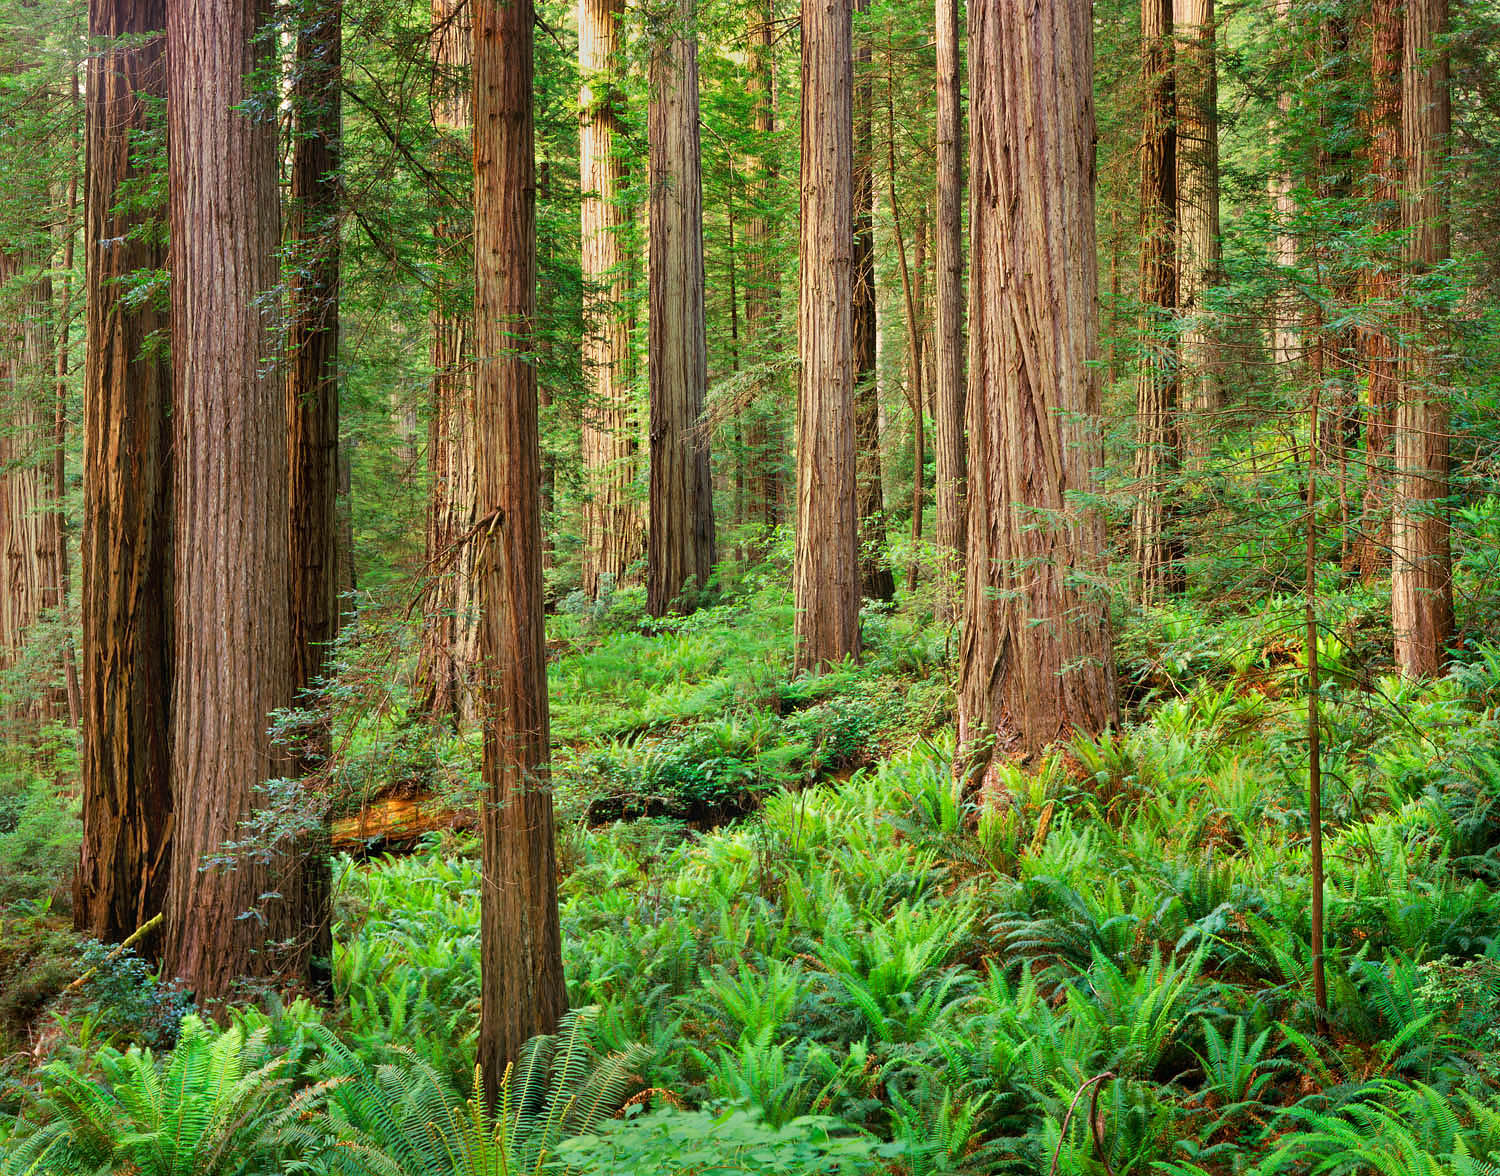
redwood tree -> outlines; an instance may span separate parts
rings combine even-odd
[[[473,8],[474,188],[476,365],[475,392],[479,503],[477,568],[481,613],[479,663],[483,702],[480,1064],[486,1098],[493,1104],[506,1063],[517,1060],[528,1037],[553,1031],[566,1006],[558,918],[542,585],[541,470],[534,343],[537,271],[533,105],[533,6],[530,0],[477,0]]]
[[[969,9],[971,274],[969,543],[959,703],[959,737],[968,773],[984,777],[996,744],[1033,754],[1076,729],[1096,732],[1117,718],[1117,704],[1109,619],[1103,596],[1089,583],[1103,573],[1104,526],[1098,511],[1077,500],[1102,462],[1098,354],[1092,24],[1089,0],[973,0]]]
[[[171,370],[162,342],[170,321],[163,298],[127,299],[128,276],[166,268],[165,209],[147,210],[122,196],[157,164],[144,144],[166,93],[165,0],[93,0],[89,9],[89,38],[97,47],[87,63],[85,226],[86,346],[84,385],[84,508],[82,537],[83,835],[75,891],[75,928],[106,941],[121,940],[163,909],[167,891],[172,800],[169,747],[172,649],[170,421]],[[159,939],[152,938],[141,949],[154,956]]]
[[[646,604],[653,615],[661,616],[674,607],[690,608],[709,581],[715,559],[715,535],[708,435],[702,419],[707,379],[697,45],[694,0],[678,0],[653,14],[648,121],[650,192],[648,375],[650,388],[650,476]]]
[[[794,571],[796,668],[812,669],[858,655],[860,597],[853,390],[852,273],[852,61],[850,0],[808,0],[801,9],[801,208],[799,338],[800,369],[797,414],[797,523]]]
[[[1430,312],[1414,309],[1404,325],[1407,343],[1402,349],[1394,441],[1396,482],[1392,519],[1392,613],[1397,668],[1410,678],[1440,674],[1453,628],[1452,568],[1446,504],[1449,469],[1448,414],[1441,381],[1439,325]],[[1406,0],[1401,106],[1404,171],[1402,211],[1406,235],[1404,266],[1407,282],[1419,283],[1449,256],[1451,232],[1442,173],[1451,130],[1447,50],[1438,46],[1447,22],[1447,0]]]

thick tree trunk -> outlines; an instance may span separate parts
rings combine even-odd
[[[963,155],[963,121],[959,55],[958,0],[936,0],[937,107],[936,202],[935,251],[936,256],[935,317],[934,445],[936,468],[937,545],[942,559],[938,611],[940,620],[955,621],[962,614],[959,580],[966,548],[967,451],[965,434],[964,283],[962,244]]]
[[[869,73],[872,52],[865,42],[856,51],[858,82],[855,92],[853,178],[853,277],[852,339],[854,363],[857,508],[860,532],[860,577],[864,597],[888,602],[895,594],[894,576],[888,559],[882,474],[879,399],[876,375],[876,304],[873,213],[874,198],[872,117],[873,88]],[[856,0],[856,10],[866,12],[868,0]]]
[[[1103,574],[1104,520],[1068,497],[1092,488],[1092,472],[1102,464],[1097,325],[1092,24],[1089,0],[973,0],[969,9],[972,324],[970,329],[968,427],[970,443],[969,537],[958,733],[966,776],[983,779],[998,745],[1033,754],[1077,729],[1095,733],[1118,717],[1109,618],[1103,595],[1088,585]]]
[[[1172,32],[1172,0],[1142,0],[1142,71],[1144,91],[1141,188],[1141,287],[1140,356],[1137,384],[1135,488],[1132,534],[1139,600],[1153,604],[1183,589],[1182,546],[1171,504],[1175,489],[1171,484],[1180,464],[1181,438],[1175,317],[1178,296],[1176,222],[1177,129]]]
[[[1447,406],[1442,386],[1440,325],[1432,311],[1417,310],[1410,313],[1404,333],[1408,343],[1402,350],[1394,442],[1396,480],[1392,519],[1392,615],[1397,669],[1409,678],[1432,676],[1442,672],[1454,619],[1447,504],[1449,465]],[[1406,232],[1405,259],[1406,280],[1417,284],[1449,257],[1451,234],[1443,172],[1451,127],[1447,51],[1437,45],[1447,26],[1448,0],[1407,0],[1403,42],[1402,135],[1405,169],[1402,210]]]
[[[1179,341],[1183,418],[1182,439],[1186,457],[1199,466],[1205,461],[1220,425],[1218,418],[1223,402],[1221,349],[1216,328],[1204,303],[1204,292],[1222,283],[1220,221],[1215,0],[1175,0],[1173,9],[1177,106],[1176,195],[1177,199],[1178,305],[1184,322]]]
[[[1394,305],[1399,293],[1399,273],[1395,265],[1377,264],[1365,272],[1363,295],[1368,323],[1358,334],[1359,364],[1368,375],[1369,416],[1366,429],[1365,482],[1357,557],[1361,576],[1369,582],[1389,566],[1392,436],[1397,395],[1397,349],[1395,340]],[[1372,100],[1368,118],[1368,197],[1372,210],[1373,228],[1383,236],[1394,235],[1401,222],[1402,38],[1404,0],[1374,0],[1369,18],[1372,59]]]
[[[165,0],[93,0],[88,29],[96,51],[88,57],[85,200],[86,348],[84,384],[84,505],[81,558],[83,745],[83,837],[75,888],[75,928],[106,941],[120,941],[164,908],[169,872],[168,838],[173,816],[168,708],[173,663],[170,438],[171,369],[162,343],[170,317],[155,300],[127,300],[126,275],[166,269],[166,237],[149,226],[166,218],[166,209],[147,210],[122,197],[122,189],[141,182],[155,161],[143,154],[142,140],[166,95]],[[155,957],[160,939],[155,936],[141,945],[142,954]]]
[[[852,61],[850,0],[808,0],[801,9],[801,228],[800,251],[797,535],[794,570],[796,669],[817,669],[859,654],[859,580],[856,457],[853,402]]]
[[[651,50],[648,124],[650,180],[649,310],[648,363],[651,408],[647,604],[653,616],[694,608],[711,575],[715,558],[715,535],[708,435],[702,419],[707,376],[696,18],[693,0],[678,0],[659,14]]]
[[[632,410],[632,372],[630,282],[624,247],[630,214],[623,203],[628,171],[614,144],[625,102],[619,28],[624,9],[623,0],[579,0],[581,252],[585,328],[581,355],[588,389],[581,420],[581,446],[585,483],[582,590],[592,598],[599,594],[603,577],[618,586],[643,550],[643,526],[631,497],[635,476],[637,428]]]
[[[477,701],[475,683],[479,621],[475,590],[475,544],[470,533],[476,518],[474,411],[470,361],[472,318],[466,293],[455,287],[456,273],[467,273],[470,264],[469,209],[445,206],[434,233],[440,274],[430,316],[432,377],[428,448],[430,482],[426,523],[427,572],[430,578],[417,679],[420,685],[420,709],[436,721],[447,721],[458,727],[474,721]],[[443,135],[443,147],[461,160],[470,155],[470,95],[467,74],[471,50],[471,10],[468,0],[433,0],[430,55],[438,74],[433,116]]]
[[[541,564],[540,463],[536,369],[532,361],[536,289],[536,239],[533,110],[533,6],[530,0],[480,0],[473,9],[474,46],[476,323],[477,327],[476,414],[480,512],[478,567],[482,612],[480,662],[484,703],[481,955],[482,986],[479,1054],[485,1094],[492,1106],[506,1062],[516,1061],[528,1037],[553,1031],[566,1005],[558,918]]]
[[[342,0],[323,0],[304,9],[297,34],[294,88],[294,140],[291,173],[288,237],[293,266],[287,350],[287,409],[289,425],[289,554],[292,691],[294,700],[318,681],[339,626],[339,525],[337,509],[339,474],[339,265]],[[332,946],[328,846],[325,837],[306,841],[301,901],[313,982],[320,991],[330,991]],[[327,761],[331,735],[321,718],[301,733],[294,770],[304,778],[318,773]]]
[[[173,316],[174,528],[175,651],[172,707],[173,883],[167,899],[166,974],[183,978],[201,1003],[227,998],[238,976],[277,974],[283,961],[266,946],[302,939],[301,906],[283,897],[301,892],[296,847],[281,843],[267,862],[258,854],[235,854],[232,863],[205,863],[243,835],[242,823],[257,805],[260,784],[287,775],[288,759],[267,735],[270,713],[291,703],[288,549],[288,429],[285,388],[268,361],[275,351],[261,304],[279,280],[276,128],[273,102],[252,90],[253,78],[268,68],[267,0],[215,0],[195,6],[167,7]]]
[[[754,151],[746,162],[751,205],[744,233],[747,257],[744,296],[746,347],[751,363],[763,363],[769,358],[778,289],[770,215],[775,175],[771,138],[774,132],[773,89],[772,8],[770,0],[757,0],[750,8],[746,55],[747,89],[751,96]],[[762,381],[747,414],[745,441],[749,472],[747,492],[751,520],[769,529],[780,523],[785,440],[780,406],[771,394],[771,381]]]

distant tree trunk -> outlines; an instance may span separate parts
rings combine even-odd
[[[65,713],[68,725],[79,729],[82,719],[82,699],[70,613],[70,575],[66,512],[67,487],[66,472],[69,377],[74,286],[73,277],[78,229],[79,172],[85,165],[81,144],[83,113],[79,63],[72,68],[70,92],[73,126],[73,164],[70,170],[62,228],[61,289],[55,345],[54,386],[52,405],[50,510],[48,514],[55,564],[50,580],[55,594],[57,615],[65,621],[60,653],[63,664]]]
[[[275,975],[283,963],[266,945],[301,939],[301,907],[292,900],[265,896],[301,893],[296,847],[277,845],[271,862],[240,853],[230,866],[203,861],[245,835],[241,825],[257,805],[257,786],[287,774],[288,759],[268,737],[269,714],[291,703],[288,549],[288,429],[285,389],[269,362],[274,350],[261,301],[278,283],[279,220],[275,116],[275,104],[250,87],[269,66],[268,0],[208,0],[196,6],[167,6],[173,318],[174,604],[176,638],[172,701],[173,881],[167,900],[165,963],[167,975],[181,977],[202,1005],[227,998],[237,977]]]
[[[1181,442],[1175,321],[1177,303],[1176,194],[1176,111],[1172,33],[1172,0],[1142,0],[1142,54],[1144,91],[1141,187],[1141,356],[1138,370],[1134,508],[1132,534],[1139,598],[1148,605],[1183,590],[1182,541],[1176,533],[1171,482],[1180,464]]]
[[[1397,394],[1397,351],[1393,329],[1393,308],[1399,292],[1399,277],[1395,265],[1370,266],[1363,279],[1366,314],[1378,324],[1359,331],[1359,365],[1368,375],[1369,415],[1366,431],[1365,483],[1357,557],[1362,578],[1370,582],[1389,566],[1392,435]],[[1368,118],[1368,192],[1374,229],[1383,236],[1393,235],[1401,224],[1402,38],[1404,0],[1374,0],[1369,18],[1372,50],[1372,100]]]
[[[751,209],[746,221],[745,238],[748,263],[744,290],[746,343],[753,362],[764,363],[768,358],[775,313],[777,282],[769,208],[772,202],[775,171],[771,140],[774,130],[772,99],[774,53],[772,49],[772,0],[756,0],[750,8],[746,55],[747,89],[751,96],[754,152],[745,167],[750,180]],[[778,404],[767,395],[771,382],[763,380],[747,417],[746,448],[751,470],[747,490],[752,520],[769,529],[780,522],[785,438]]]
[[[1215,0],[1175,0],[1173,9],[1177,106],[1176,184],[1178,242],[1178,303],[1184,323],[1179,342],[1179,360],[1183,385],[1183,446],[1189,459],[1200,466],[1207,457],[1220,424],[1218,417],[1223,404],[1221,343],[1204,301],[1204,292],[1222,283],[1220,221]]]
[[[1287,282],[1298,263],[1297,239],[1292,226],[1297,212],[1291,175],[1284,170],[1276,170],[1269,176],[1268,185],[1274,223],[1276,227],[1272,259],[1283,271],[1282,280]],[[1301,347],[1297,325],[1299,320],[1298,298],[1291,290],[1278,292],[1273,302],[1269,335],[1271,355],[1277,378],[1292,379],[1291,367],[1301,359]],[[1278,97],[1278,116],[1274,131],[1283,140],[1288,136],[1292,105],[1292,91],[1284,87]],[[1292,0],[1275,0],[1275,22],[1284,37],[1288,35],[1292,19]]]
[[[959,57],[958,0],[936,0],[937,116],[935,359],[934,445],[936,466],[937,543],[942,561],[938,611],[940,620],[957,621],[962,610],[958,581],[966,549],[967,448],[965,435],[964,290],[962,223],[963,175],[963,120]]]
[[[566,1007],[557,902],[541,564],[540,463],[536,369],[532,361],[536,289],[536,239],[533,110],[533,6],[530,0],[482,1],[473,7],[476,311],[478,357],[475,388],[480,516],[477,563],[482,611],[480,658],[484,705],[481,934],[481,1018],[478,1056],[486,1099],[492,1107],[505,1066],[532,1035],[552,1032]]]
[[[1409,342],[1402,350],[1394,441],[1396,481],[1392,518],[1392,613],[1397,668],[1409,678],[1434,676],[1442,672],[1453,627],[1451,559],[1446,499],[1449,491],[1448,411],[1442,387],[1440,324],[1431,310],[1411,311],[1403,333]],[[1447,0],[1407,0],[1403,42],[1402,137],[1405,166],[1402,211],[1406,232],[1405,269],[1408,282],[1419,282],[1449,257],[1451,236],[1443,170],[1451,128],[1447,50],[1438,47],[1449,17]]]
[[[852,262],[852,65],[850,0],[805,4],[801,11],[801,229],[800,252],[797,535],[794,571],[796,669],[811,670],[858,656],[860,595],[853,397]]]
[[[708,436],[702,420],[707,377],[696,19],[693,0],[678,0],[662,11],[651,49],[649,126],[650,208],[648,369],[651,399],[647,603],[651,615],[660,616],[675,608],[692,610],[709,581],[715,559],[715,536]]]
[[[288,241],[292,258],[286,384],[289,431],[289,553],[292,691],[294,700],[322,677],[330,646],[339,628],[338,484],[339,410],[340,181],[342,0],[324,0],[305,6],[297,33]],[[331,881],[326,841],[311,841],[304,846],[302,909],[312,978],[317,990],[332,992]],[[302,777],[314,775],[324,767],[330,750],[330,731],[322,719],[301,733],[294,770]]]
[[[473,679],[476,671],[479,620],[475,592],[475,545],[470,532],[476,519],[473,383],[470,362],[472,319],[466,291],[458,287],[456,274],[467,273],[471,263],[469,209],[444,206],[434,233],[440,274],[430,315],[432,375],[428,452],[430,484],[426,520],[427,574],[430,578],[417,678],[420,688],[419,708],[436,721],[447,720],[457,727],[474,721],[477,701]],[[430,54],[438,75],[432,110],[446,149],[467,160],[472,136],[467,72],[470,64],[472,10],[467,0],[433,0]]]
[[[919,207],[914,235],[913,272],[907,281],[906,297],[908,322],[910,386],[913,406],[913,470],[911,524],[912,556],[908,568],[907,591],[915,591],[918,584],[925,513],[925,463],[926,459],[925,412],[930,394],[928,340],[925,322],[924,282],[927,256],[927,219],[925,203]]]
[[[970,441],[969,541],[959,700],[959,739],[966,778],[992,784],[991,756],[1010,747],[1032,755],[1077,729],[1096,733],[1118,717],[1109,617],[1102,594],[1085,586],[1104,571],[1103,519],[1068,496],[1092,488],[1092,471],[1102,464],[1097,325],[1092,22],[1089,0],[973,0],[969,9],[971,273],[970,386],[967,421]]]
[[[172,806],[169,707],[173,661],[170,448],[171,368],[163,344],[170,323],[159,299],[128,300],[124,283],[128,274],[163,271],[167,264],[165,235],[151,229],[167,215],[122,198],[122,188],[141,183],[153,163],[140,143],[166,95],[165,0],[93,0],[88,31],[95,50],[87,59],[85,228],[86,304],[84,399],[84,503],[81,559],[83,742],[83,833],[74,904],[75,929],[106,941],[119,941],[165,908]],[[142,954],[155,959],[161,938],[154,936],[141,945]]]
[[[852,336],[855,390],[856,477],[860,538],[860,575],[864,597],[887,602],[894,597],[895,583],[888,557],[882,475],[879,400],[876,376],[876,293],[874,272],[872,90],[870,75],[871,51],[866,41],[856,49],[858,79],[854,95],[853,168]],[[868,11],[868,0],[855,0],[856,11]]]
[[[582,589],[589,597],[598,597],[603,577],[618,586],[642,551],[643,527],[630,495],[635,476],[637,430],[632,409],[632,371],[630,281],[624,249],[630,214],[624,204],[628,170],[615,142],[624,104],[619,28],[624,0],[579,0],[581,252],[584,307],[582,358],[588,393],[581,420],[581,445],[585,483]]]

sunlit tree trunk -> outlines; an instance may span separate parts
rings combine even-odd
[[[637,430],[631,408],[632,376],[630,281],[625,252],[629,213],[623,204],[628,171],[616,143],[624,101],[619,29],[624,0],[579,0],[581,254],[585,331],[581,346],[587,393],[581,417],[581,446],[585,483],[582,589],[591,597],[598,596],[603,576],[615,584],[623,583],[628,568],[642,553],[643,526],[630,494],[635,477]]]
[[[485,1097],[493,1105],[506,1063],[516,1061],[528,1037],[553,1031],[566,1005],[558,919],[543,607],[537,378],[533,359],[537,273],[533,99],[533,6],[530,0],[477,0],[473,7],[474,189],[476,365],[475,389],[479,518],[477,569],[482,616],[479,661],[483,698],[481,958],[481,1008],[479,1055]]]
[[[801,210],[799,336],[800,371],[797,416],[797,529],[794,571],[796,666],[799,670],[835,664],[859,653],[859,576],[852,311],[852,33],[849,0],[808,0],[801,10]]]
[[[715,535],[708,435],[702,418],[707,379],[696,19],[693,0],[678,0],[658,13],[650,60],[651,97],[648,118],[650,185],[649,306],[648,361],[651,407],[647,595],[648,610],[659,617],[674,608],[691,609],[710,578],[715,558]]]
[[[1267,180],[1275,233],[1272,248],[1272,261],[1283,270],[1282,280],[1286,282],[1298,263],[1297,239],[1292,227],[1297,212],[1291,175],[1282,163]],[[1297,296],[1288,289],[1279,293],[1272,302],[1269,336],[1271,358],[1278,378],[1292,379],[1291,367],[1303,357],[1298,326],[1300,316]],[[1273,130],[1276,137],[1284,141],[1288,135],[1292,108],[1292,91],[1285,84],[1277,99],[1278,115]],[[1280,36],[1289,38],[1292,19],[1292,0],[1275,0],[1275,17]],[[1277,147],[1284,155],[1289,153],[1283,145]]]
[[[84,503],[81,562],[83,745],[83,833],[74,904],[75,928],[102,940],[118,942],[163,909],[167,891],[172,804],[168,706],[173,662],[170,445],[171,369],[164,345],[170,319],[161,299],[127,300],[126,275],[166,269],[166,238],[159,228],[167,209],[144,209],[123,198],[126,187],[141,183],[153,162],[142,141],[166,96],[165,0],[94,0],[89,9],[89,33],[96,50],[87,60],[85,224],[86,310],[84,393]],[[161,938],[153,936],[139,950],[154,958]]]
[[[1396,481],[1392,517],[1392,615],[1397,669],[1410,678],[1440,674],[1453,628],[1451,556],[1446,500],[1449,490],[1448,411],[1442,382],[1440,325],[1432,311],[1413,310],[1404,326],[1407,345],[1402,349],[1394,441]],[[1402,138],[1405,167],[1402,208],[1406,238],[1404,262],[1407,282],[1419,283],[1450,256],[1451,233],[1443,170],[1451,130],[1447,50],[1438,46],[1447,24],[1448,0],[1407,0],[1403,39]]]
[[[759,0],[749,7],[746,58],[746,85],[751,97],[754,152],[746,162],[751,205],[745,228],[747,261],[744,296],[746,346],[752,362],[764,363],[769,357],[778,289],[770,213],[775,175],[771,138],[774,132],[773,89],[772,8],[770,0]],[[770,394],[773,384],[762,380],[746,418],[745,442],[749,471],[746,490],[751,520],[768,528],[780,523],[785,439],[780,406]]]
[[[964,299],[962,236],[963,165],[963,117],[960,78],[958,0],[936,0],[937,91],[935,344],[934,419],[937,531],[936,540],[943,563],[938,606],[941,620],[958,620],[962,607],[957,588],[966,546],[966,504],[967,460],[965,430]]]
[[[969,9],[971,278],[968,427],[970,444],[969,535],[959,708],[962,770],[969,779],[988,783],[991,758],[1010,749],[1033,754],[1076,729],[1095,733],[1118,716],[1109,616],[1097,580],[1103,573],[1104,525],[1099,513],[1069,498],[1092,487],[1092,472],[1102,464],[1097,318],[1092,24],[1089,0],[973,0]]]

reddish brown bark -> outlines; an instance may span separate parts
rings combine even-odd
[[[959,29],[957,0],[936,0],[937,97],[934,353],[934,427],[936,538],[941,560],[938,610],[940,619],[956,621],[961,614],[959,583],[966,545],[967,446],[964,427],[966,397],[964,355],[964,271],[962,247],[963,151],[963,117],[959,67]]]

